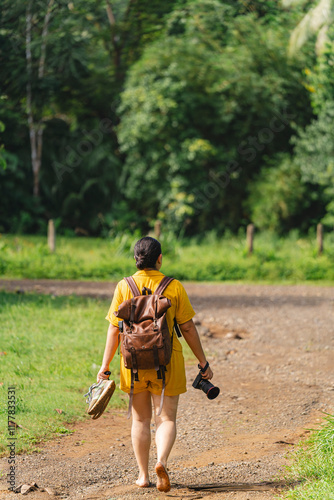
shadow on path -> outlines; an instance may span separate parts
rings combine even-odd
[[[261,307],[266,308],[271,307],[275,307],[279,308],[286,305],[288,306],[303,307],[309,308],[311,307],[315,308],[323,304],[334,302],[334,293],[332,297],[325,296],[321,297],[313,295],[307,296],[295,295],[291,295],[286,292],[283,296],[271,296],[267,294],[266,296],[259,296],[254,294],[246,295],[211,295],[205,295],[201,296],[192,294],[190,289],[188,290],[191,301],[195,304],[200,304],[204,308],[208,308],[215,303],[215,307],[224,308],[248,308]]]
[[[219,483],[196,485],[189,485],[184,487],[190,490],[201,492],[222,492],[245,491],[263,491],[280,490],[295,487],[301,483],[297,481],[293,482],[279,481],[264,481],[266,482],[250,483]]]

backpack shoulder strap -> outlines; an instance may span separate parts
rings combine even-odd
[[[132,276],[128,277],[124,277],[124,279],[129,287],[133,296],[133,297],[138,296],[142,295],[141,294]]]
[[[175,279],[170,277],[164,276],[164,278],[162,279],[154,293],[154,294],[159,295],[159,294],[162,295],[167,286]],[[177,323],[176,318],[174,318],[174,328],[176,332],[178,337],[182,337],[182,335],[179,327]]]
[[[175,279],[170,277],[164,276],[154,293],[156,295],[162,295],[165,290],[167,287],[167,286]]]

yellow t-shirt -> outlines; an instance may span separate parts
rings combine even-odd
[[[168,326],[172,334],[175,317],[178,324],[182,324],[192,319],[195,314],[183,285],[177,280],[173,280],[164,291],[164,295],[171,300],[171,306],[167,311],[166,317]],[[186,385],[184,365],[184,361],[182,353],[182,347],[177,335],[173,331],[173,349],[171,363],[167,366],[166,381],[166,395],[176,395],[186,391]],[[132,294],[125,280],[121,280],[117,285],[106,319],[115,326],[118,327],[118,318],[113,314],[123,301],[132,298]],[[133,275],[134,280],[140,291],[145,287],[150,288],[154,292],[165,275],[158,270],[140,270]],[[135,388],[134,393],[144,390],[149,390],[155,394],[159,394],[159,388],[160,380],[155,383],[156,375],[155,369],[151,370],[139,370],[139,374],[140,382],[135,382]],[[120,388],[126,392],[130,392],[130,370],[126,369],[121,361],[121,381]],[[147,383],[149,379],[153,379],[151,385]]]

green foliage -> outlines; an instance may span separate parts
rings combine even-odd
[[[4,146],[1,142],[0,145],[0,170],[3,169],[5,169],[7,165],[6,162],[4,154]],[[3,133],[5,129],[5,125],[0,120],[0,133]]]
[[[65,424],[85,417],[86,405],[83,396],[95,380],[102,358],[108,324],[104,319],[110,302],[70,297],[39,296],[31,294],[19,295],[0,292],[0,318],[2,329],[0,351],[4,353],[1,357],[1,371],[0,402],[1,428],[0,453],[4,454],[8,443],[7,434],[7,386],[15,386],[16,400],[16,422],[23,427],[17,430],[17,452],[34,450],[38,441],[53,438],[56,434],[70,432]],[[109,405],[116,407],[122,404],[121,393],[117,390]],[[119,372],[117,356],[111,366],[112,378],[118,380]],[[61,414],[56,413],[55,408],[63,410]]]
[[[300,4],[301,3],[305,8],[305,3],[307,9],[302,18],[291,34],[289,46],[289,52],[290,56],[294,56],[308,40],[316,37],[316,50],[320,54],[326,41],[326,35],[328,28],[332,23],[334,18],[334,4],[332,0],[318,0],[315,2],[308,2],[297,0],[283,0],[283,5]]]
[[[334,101],[331,101],[326,104],[316,120],[315,120],[304,130],[299,130],[299,137],[295,139],[295,162],[299,167],[304,181],[311,182],[322,187],[325,201],[327,202],[326,213],[323,222],[332,226],[334,223],[334,164],[333,160],[334,146],[334,127],[333,123],[334,115]]]
[[[256,233],[254,254],[248,257],[245,242],[245,235],[234,237],[228,234],[222,238],[211,232],[192,239],[176,239],[173,233],[163,233],[161,239],[163,251],[163,272],[181,280],[206,281],[287,281],[292,282],[325,280],[329,282],[334,281],[334,234],[326,234],[324,242],[325,254],[317,258],[316,237],[314,232],[306,239],[300,238],[296,232],[292,232],[288,238],[281,238],[271,233]],[[4,278],[32,278],[100,280],[110,280],[117,281],[126,275],[133,274],[136,270],[133,257],[133,247],[140,235],[121,234],[111,239],[74,238],[58,237],[56,253],[52,254],[48,250],[45,239],[38,237],[19,237],[1,236],[0,241],[0,272]]]
[[[325,419],[324,423],[320,429],[313,432],[310,438],[304,443],[302,443],[300,448],[294,455],[294,463],[290,470],[292,479],[301,480],[303,484],[288,493],[285,498],[293,500],[317,500],[330,499],[334,497],[334,416],[328,415]]]
[[[2,74],[1,118],[7,124],[4,139],[9,160],[9,167],[6,172],[1,174],[1,199],[3,203],[3,212],[0,216],[0,231],[44,233],[47,218],[53,217],[60,220],[60,231],[68,229],[94,234],[103,234],[108,220],[108,228],[127,224],[128,208],[119,210],[123,202],[119,194],[118,181],[121,164],[117,140],[113,128],[118,119],[116,111],[119,90],[122,85],[128,66],[139,57],[145,45],[157,37],[161,28],[163,15],[173,7],[173,2],[145,2],[145,8],[139,15],[136,3],[113,2],[115,25],[111,26],[107,14],[105,4],[81,1],[73,3],[62,2],[52,9],[46,41],[45,75],[41,79],[38,75],[42,44],[41,36],[46,8],[45,2],[33,2],[32,59],[32,103],[35,120],[43,122],[43,153],[40,179],[41,193],[39,200],[31,200],[32,179],[26,117],[26,89],[27,77],[25,53],[26,5],[18,1],[10,2],[5,1],[2,6],[0,31]],[[36,218],[36,204],[39,212]]]
[[[315,62],[313,39],[306,44],[292,62],[287,56],[289,36],[313,3],[307,0],[295,6],[262,0],[200,0],[164,2],[160,0],[100,2],[84,1],[51,3],[40,0],[29,2],[3,0],[0,15],[0,61],[1,65],[0,120],[4,125],[0,162],[8,167],[0,170],[0,232],[44,234],[48,218],[57,219],[59,233],[99,235],[136,230],[147,232],[160,217],[166,229],[178,236],[199,234],[214,228],[220,235],[228,228],[236,232],[254,217],[259,217],[258,226],[273,228],[282,233],[296,227],[305,231],[327,211],[326,222],[332,222],[332,193],[327,189],[332,180],[312,182],[303,170],[300,161],[307,165],[310,151],[303,150],[304,132],[311,148],[313,141],[308,127],[314,112],[328,114],[327,107],[333,99],[332,64],[332,27],[328,27],[326,48]],[[32,109],[36,129],[43,131],[43,148],[39,200],[31,196],[33,181],[29,133],[27,125],[27,89],[31,83]],[[26,55],[26,21],[30,4],[32,12],[32,67],[28,70]],[[281,159],[281,153],[292,156],[292,170],[285,187],[283,179],[288,164]],[[301,137],[296,163],[291,138],[297,128]],[[47,35],[43,37],[47,9],[52,3]],[[278,182],[279,189],[275,194],[267,177]],[[40,62],[45,47],[45,69],[41,77]],[[262,213],[271,211],[272,217],[263,221]],[[302,176],[298,186],[298,167]]]
[[[304,84],[306,88],[310,93],[312,105],[316,113],[319,114],[326,106],[328,102],[332,102],[334,99],[334,88],[332,76],[334,60],[334,27],[330,26],[326,34],[326,44],[323,50],[318,57],[316,63],[313,68],[308,67],[304,69],[305,76],[305,80]]]
[[[121,122],[118,128],[119,143],[126,158],[123,173],[123,191],[130,205],[135,202],[138,212],[146,215],[148,222],[156,218],[157,212],[179,231],[187,225],[191,231],[202,231],[214,227],[219,230],[227,226],[235,228],[242,217],[242,200],[245,195],[244,187],[260,169],[265,155],[271,154],[287,142],[291,134],[290,122],[299,120],[305,114],[306,92],[301,91],[295,67],[288,64],[282,40],[285,27],[267,27],[265,22],[253,15],[234,17],[234,10],[214,0],[203,0],[189,3],[169,16],[164,36],[145,50],[141,59],[129,72],[120,108]],[[176,212],[184,215],[178,221]],[[179,199],[184,201],[180,209]]]
[[[334,112],[334,90],[332,77],[334,58],[334,27],[329,27],[326,36],[327,42],[317,59],[317,63],[311,70],[308,66],[304,71],[304,86],[309,91],[312,105],[316,116],[308,126],[297,128],[297,136],[293,138],[294,150],[294,163],[301,173],[302,184],[309,183],[313,185],[313,197],[320,196],[325,207],[324,213],[317,219],[332,227],[334,223],[334,174],[333,151],[334,130],[333,126]]]
[[[64,227],[74,228],[84,226],[92,232],[100,232],[98,212],[110,210],[110,198],[116,190],[106,188],[113,178],[118,161],[114,154],[115,140],[110,140],[112,131],[111,120],[105,110],[105,97],[112,98],[112,91],[108,89],[107,75],[102,76],[100,68],[106,66],[109,58],[99,42],[94,39],[95,31],[88,30],[89,21],[66,3],[61,3],[52,9],[46,40],[45,65],[44,76],[40,77],[40,66],[43,43],[41,35],[44,26],[46,9],[45,2],[33,2],[31,6],[33,19],[32,36],[32,65],[30,79],[28,78],[25,48],[25,5],[20,2],[6,2],[2,4],[0,37],[1,41],[0,57],[3,61],[3,81],[2,118],[6,125],[4,140],[6,146],[8,169],[1,173],[1,196],[4,212],[0,217],[0,230],[15,232],[44,232],[47,220],[51,217],[60,218]],[[26,107],[27,103],[26,88],[28,79],[32,86],[32,110],[36,124],[43,128],[43,152],[40,178],[42,188],[40,199],[32,199],[32,178],[26,118]],[[86,8],[93,8],[93,3],[86,3]],[[90,106],[81,106],[86,100]],[[78,9],[83,3],[77,3]],[[109,127],[105,126],[108,119]]]
[[[324,205],[319,188],[315,189],[314,184],[302,180],[302,167],[289,155],[280,155],[268,162],[268,166],[262,169],[258,177],[250,186],[250,194],[247,201],[247,205],[251,212],[251,219],[256,222],[256,226],[260,229],[270,230],[279,233],[285,233],[289,231],[294,227],[298,227],[302,231],[307,231],[303,219],[308,212],[308,222],[313,219],[314,226],[325,212]]]

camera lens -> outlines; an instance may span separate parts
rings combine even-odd
[[[212,400],[213,399],[214,399],[219,395],[220,391],[221,390],[217,387],[213,386],[208,390],[207,395],[208,399]]]
[[[201,388],[202,390],[207,396],[210,400],[214,399],[219,395],[220,389],[217,387],[213,386],[213,384],[207,380],[203,379],[202,379],[200,383]]]
[[[203,391],[207,396],[210,400],[214,399],[219,395],[220,391],[220,389],[207,380],[202,378],[202,375],[200,371],[199,373],[192,384],[195,389],[199,389]]]

